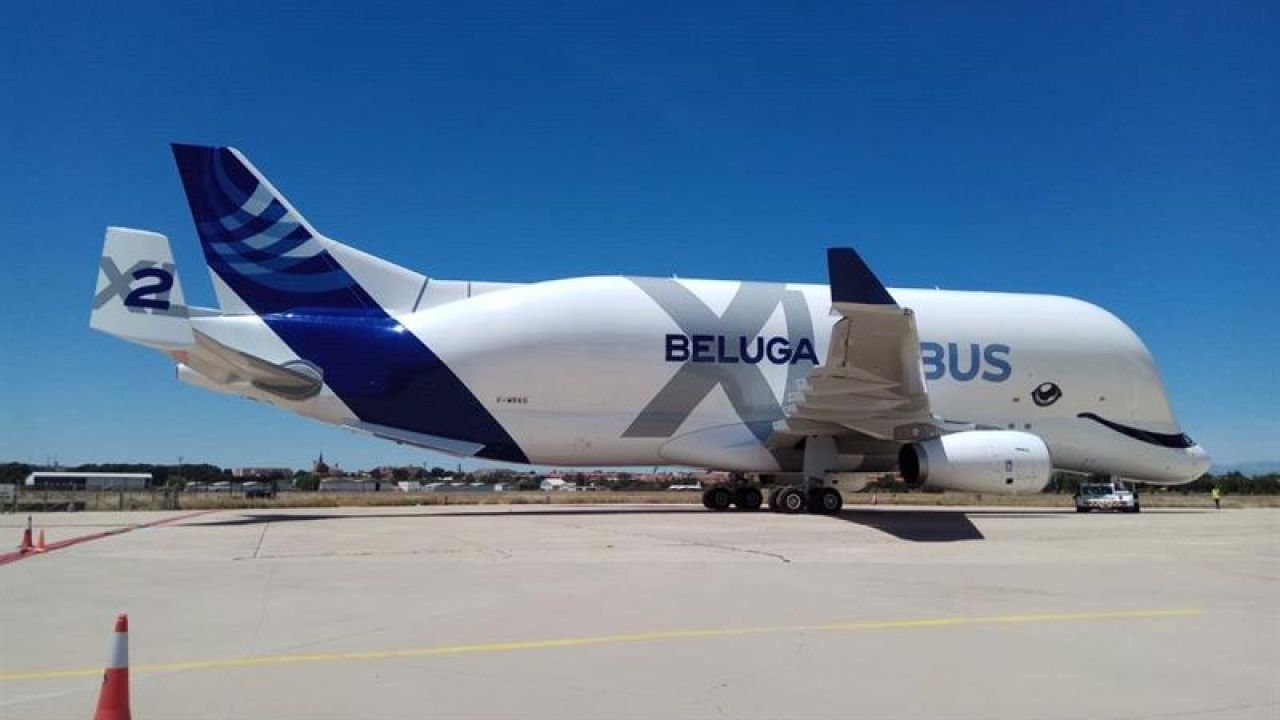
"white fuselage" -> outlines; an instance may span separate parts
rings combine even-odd
[[[783,419],[789,396],[826,354],[833,323],[827,286],[614,277],[577,278],[495,288],[460,298],[458,284],[432,280],[419,311],[392,314],[402,327],[428,347],[511,437],[529,463],[549,465],[687,465],[748,472],[793,472],[800,468],[789,457],[764,450],[761,428]],[[1177,447],[1126,434],[1083,414],[1158,436],[1181,436],[1152,357],[1136,335],[1110,313],[1082,301],[1056,296],[902,289],[890,291],[899,304],[916,312],[930,406],[939,419],[986,428],[1025,430],[1044,438],[1056,468],[1168,483],[1187,482],[1205,470],[1205,453],[1188,441]],[[278,363],[297,359],[257,317],[202,319],[206,327],[240,323],[243,345]],[[893,450],[881,440],[843,442],[840,453],[843,469],[891,469]],[[327,422],[350,424],[355,414],[330,391],[302,403],[259,397]],[[423,408],[438,415],[437,428],[448,428],[450,407]],[[482,444],[485,440],[436,432],[429,435]]]

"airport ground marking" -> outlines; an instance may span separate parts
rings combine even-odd
[[[136,664],[129,666],[132,673],[166,673],[296,664],[447,656],[626,644],[673,640],[825,632],[836,633],[845,632],[973,626],[1191,617],[1201,614],[1202,610],[1191,608],[1161,609],[983,616],[957,616],[934,618],[762,627],[691,629],[646,632],[597,636],[363,651],[248,656],[239,658]],[[0,672],[0,682],[30,681],[101,676],[102,668],[20,672]]]
[[[218,511],[216,510],[201,510],[139,524],[128,525],[104,531],[74,537],[50,543],[45,550],[40,552],[30,551],[17,551],[0,554],[0,566],[8,564],[31,557],[44,554],[83,543],[123,534],[140,529],[147,529],[165,526],[198,516]]]

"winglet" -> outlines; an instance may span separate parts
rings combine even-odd
[[[880,281],[855,251],[851,248],[828,248],[828,265],[831,297],[832,303],[849,303],[895,307],[897,304]]]

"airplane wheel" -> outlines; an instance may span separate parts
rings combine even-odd
[[[779,487],[774,487],[769,491],[768,498],[768,505],[770,510],[778,513],[781,509],[778,503],[778,496],[783,488]]]
[[[777,506],[781,512],[791,514],[803,512],[805,510],[806,502],[805,494],[800,489],[793,487],[787,487],[780,490],[777,497]]]
[[[811,511],[822,514],[834,514],[839,513],[843,505],[843,499],[841,493],[834,488],[825,487],[811,489],[809,504]]]
[[[728,509],[731,505],[733,500],[732,494],[727,487],[714,487],[704,491],[702,498],[704,506],[710,510],[721,511]]]
[[[741,487],[735,492],[733,502],[740,509],[746,511],[758,511],[763,503],[763,495],[760,489],[755,487]]]

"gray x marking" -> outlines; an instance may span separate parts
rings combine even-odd
[[[760,364],[740,363],[700,363],[686,362],[643,409],[622,436],[640,438],[670,438],[702,400],[718,386],[724,390],[741,421],[763,442],[770,436],[774,422],[784,416],[779,399],[769,384]],[[758,337],[779,303],[783,305],[787,333],[794,343],[802,337],[813,339],[812,319],[802,293],[780,284],[743,282],[722,315],[718,315],[683,284],[671,279],[631,277],[630,281],[651,297],[687,335],[712,335],[753,338]],[[812,370],[813,363],[806,360],[788,367],[785,394]]]
[[[174,263],[158,263],[144,259],[136,262],[126,271],[121,272],[111,257],[103,256],[100,259],[100,270],[107,282],[106,286],[96,294],[93,303],[93,310],[101,308],[112,299],[118,297],[123,304],[131,291],[135,273],[140,270],[157,266],[174,277],[176,269]],[[131,307],[126,304],[126,309],[131,312],[167,315],[186,316],[187,307],[171,304],[167,310]],[[168,300],[169,290],[157,295],[158,299]]]

